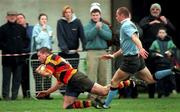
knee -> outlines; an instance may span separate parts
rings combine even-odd
[[[109,92],[105,89],[101,94],[102,96],[106,96],[108,93]]]
[[[69,109],[67,107],[69,106],[64,106],[63,104],[63,109]]]
[[[111,87],[117,87],[118,85],[118,83],[116,81],[112,80],[111,81]]]
[[[104,89],[102,93],[102,96],[106,96],[108,93],[110,88],[108,87],[104,87]]]
[[[148,84],[152,84],[156,83],[156,80],[152,79],[150,80],[146,80],[147,85]]]
[[[62,107],[64,108],[62,109],[72,109],[73,108],[72,105],[67,105]]]
[[[70,105],[64,104],[63,107],[63,109],[70,109],[71,105],[69,104]]]

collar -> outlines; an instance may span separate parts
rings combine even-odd
[[[51,54],[47,56],[45,62],[45,64],[49,63],[49,61],[50,61],[53,54]]]
[[[127,18],[123,20],[120,22],[122,24],[127,21],[130,21],[130,18]]]
[[[69,22],[69,23],[74,21],[76,18],[77,20],[77,18],[75,14],[72,14],[72,18]],[[68,23],[68,21],[65,17],[61,17],[61,19],[67,21]]]

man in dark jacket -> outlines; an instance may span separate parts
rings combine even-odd
[[[59,55],[66,59],[76,58],[75,60],[68,60],[70,63],[74,68],[78,68],[79,60],[77,58],[79,58],[79,54],[77,52],[78,49],[80,44],[79,45],[79,40],[81,40],[82,44],[82,48],[84,51],[85,47],[85,37],[83,27],[81,22],[75,15],[72,8],[69,6],[65,6],[62,12],[62,16],[61,19],[58,20],[57,25],[57,34],[58,46],[61,50],[62,52],[59,53]]]
[[[12,75],[12,93],[11,100],[15,100],[17,98],[18,92],[20,85],[21,79],[22,65],[23,61],[21,53],[23,53],[23,49],[26,47],[28,39],[26,39],[26,29],[20,25],[16,24],[16,20],[17,12],[13,11],[12,11],[7,12],[6,20],[7,18],[7,23],[6,23],[0,27],[0,48],[2,51],[2,66],[3,72],[2,91],[2,95],[4,100],[10,100],[9,93],[10,89],[10,85],[11,73]]]
[[[24,61],[23,65],[22,74],[21,86],[22,88],[23,98],[30,98],[30,86],[29,73],[30,69],[29,71],[29,59],[31,48],[31,41],[33,26],[28,24],[26,21],[26,18],[24,14],[23,13],[19,13],[17,16],[17,20],[16,22],[21,25],[26,29],[26,37],[30,40],[27,44],[27,46],[23,51],[27,54],[24,57]]]

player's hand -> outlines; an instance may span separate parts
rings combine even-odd
[[[47,96],[48,95],[47,91],[42,91],[38,92],[39,93],[35,96],[39,98],[42,97]]]
[[[39,73],[45,69],[45,65],[43,64],[42,64],[38,66],[35,71],[38,73]]]
[[[106,60],[109,59],[113,59],[114,57],[114,55],[110,54],[105,54],[107,55],[103,55],[99,58]]]
[[[162,54],[158,53],[156,53],[156,56],[159,57],[164,57]]]
[[[148,59],[147,58],[149,54],[144,48],[141,48],[139,52],[139,55],[143,57],[144,59]]]

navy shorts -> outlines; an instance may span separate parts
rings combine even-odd
[[[131,55],[133,56],[124,56],[122,62],[121,66],[120,64],[120,69],[125,72],[132,74],[134,74],[139,71],[145,68],[145,64],[144,60],[141,56],[135,55]]]
[[[68,96],[78,97],[80,93],[86,92],[90,92],[93,86],[94,86],[94,82],[92,81],[85,75],[81,72],[78,71],[77,73],[73,75],[68,84],[67,83],[66,91],[65,95]]]

